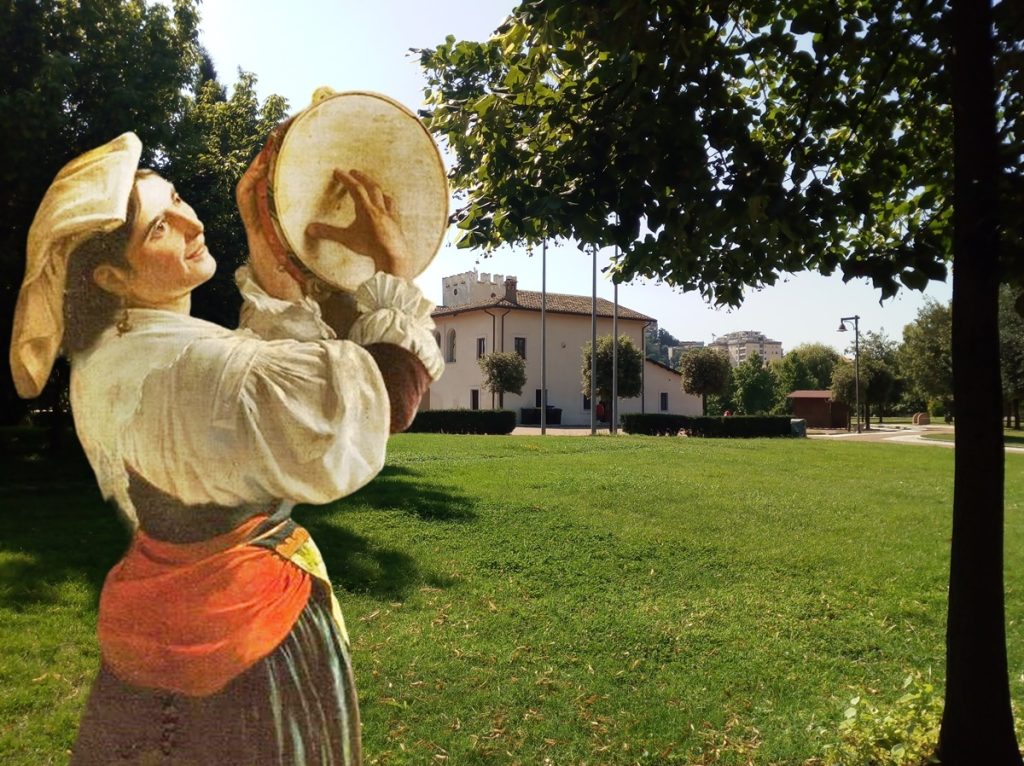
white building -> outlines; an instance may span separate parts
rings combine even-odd
[[[754,331],[738,331],[719,336],[709,344],[709,348],[720,350],[728,355],[732,366],[737,366],[742,363],[755,352],[759,354],[762,360],[766,364],[772,360],[781,359],[783,355],[781,342],[769,339],[762,333]]]
[[[520,413],[520,409],[541,406],[541,292],[519,290],[516,277],[469,272],[443,278],[443,304],[432,313],[436,326],[435,335],[447,363],[443,378],[432,384],[422,406],[426,409],[489,409],[499,404],[482,386],[482,376],[477,359],[493,351],[515,351],[525,358],[527,382],[521,395],[504,394],[504,408]],[[582,348],[591,341],[591,297],[547,293],[547,404],[560,409],[562,425],[586,426],[590,421],[590,401],[581,392]],[[682,393],[679,373],[649,360],[644,367],[644,396],[620,400],[618,412],[666,412],[674,414],[701,414],[700,398]],[[618,314],[618,334],[629,336],[640,350],[644,348],[644,331],[656,320],[620,304]],[[613,303],[599,298],[597,304],[597,336],[611,335]]]

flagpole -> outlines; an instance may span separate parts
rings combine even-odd
[[[546,435],[547,390],[546,383],[546,263],[547,242],[545,238],[542,243],[542,292],[541,315],[541,361],[542,365],[541,411],[540,415],[541,435]]]
[[[592,321],[591,372],[590,402],[591,406],[591,435],[596,435],[597,429],[596,413],[597,403],[596,387],[597,327],[597,246],[592,244],[592,308],[591,317]]]
[[[611,425],[610,432],[617,435],[618,415],[618,282],[613,279],[613,301],[612,336],[612,380]]]

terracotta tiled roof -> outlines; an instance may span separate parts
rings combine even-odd
[[[488,308],[508,308],[540,312],[542,293],[533,291],[517,290],[515,303],[504,298],[490,299],[452,307],[440,306],[432,313],[432,317],[451,316],[470,311]],[[552,293],[548,292],[547,297],[546,311],[555,313],[587,315],[591,315],[591,297]],[[655,321],[653,318],[619,304],[618,315],[620,319],[647,321]],[[597,315],[603,317],[612,317],[614,304],[602,298],[597,298]]]
[[[832,393],[828,390],[797,390],[789,394],[787,398],[791,398],[832,399]]]

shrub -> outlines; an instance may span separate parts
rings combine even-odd
[[[418,413],[407,431],[422,433],[470,434],[508,434],[515,428],[516,422],[515,412],[507,410],[478,410],[457,409],[453,410],[426,410]]]
[[[824,761],[826,765],[869,764],[876,766],[917,766],[936,762],[934,758],[937,748],[943,705],[942,696],[929,681],[924,680],[919,672],[906,677],[903,686],[905,694],[888,709],[880,709],[859,695],[851,699],[839,728],[840,743],[827,746]]]
[[[656,413],[648,414],[631,413],[621,416],[623,430],[632,434],[659,435],[674,435],[682,431],[690,436],[703,437],[734,437],[743,438],[792,436],[791,418],[787,416],[764,416],[696,417]]]
[[[676,435],[686,427],[686,422],[691,419],[685,416],[660,413],[645,414],[635,413],[620,415],[623,430],[630,434],[653,435]]]

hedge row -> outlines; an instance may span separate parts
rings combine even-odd
[[[516,427],[516,417],[514,412],[509,410],[479,410],[456,409],[452,410],[428,410],[419,412],[407,432],[461,434],[508,434]]]
[[[624,432],[632,434],[655,435],[675,435],[681,432],[689,436],[706,437],[778,437],[791,435],[791,418],[787,416],[746,416],[712,417],[631,413],[620,417]]]

